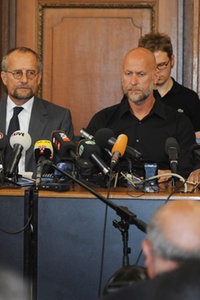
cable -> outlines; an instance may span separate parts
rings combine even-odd
[[[1,228],[0,229],[1,232],[9,234],[14,234],[12,235],[17,234],[18,234],[26,230],[29,225],[32,218],[32,216],[30,216],[27,222],[24,227],[23,227],[20,229],[16,231],[13,231],[13,232],[5,230]]]
[[[178,191],[182,186],[184,183],[182,183],[182,184],[174,189],[168,196],[163,205],[167,203],[172,195]]]
[[[166,173],[164,174],[156,175],[144,180],[143,179],[143,184],[144,182],[148,182],[148,181],[162,177],[176,177],[180,179],[180,181],[182,181],[184,185],[184,191],[186,194],[188,190],[187,187],[187,183],[185,179],[180,175],[175,173]]]
[[[138,181],[134,181],[127,174],[121,172],[121,175],[127,179],[134,187],[137,187],[137,185],[140,185],[144,183],[158,178],[165,177],[176,177],[180,179],[180,181],[182,181],[184,185],[184,191],[186,194],[188,190],[187,187],[187,183],[185,179],[180,175],[175,173],[167,173],[153,176],[143,180],[137,177],[133,176],[133,179],[135,179]]]

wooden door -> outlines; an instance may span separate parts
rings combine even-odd
[[[44,66],[43,79],[41,89],[41,96],[46,99],[61,106],[70,108],[72,115],[76,135],[78,135],[81,128],[86,127],[93,114],[103,108],[111,105],[120,101],[122,96],[121,83],[121,65],[124,54],[132,48],[137,46],[139,37],[147,32],[157,30],[164,31],[170,35],[173,41],[175,54],[178,48],[179,39],[177,26],[178,10],[178,0],[146,1],[88,1],[85,5],[83,1],[58,1],[17,0],[17,20],[16,41],[17,45],[25,45],[34,48],[42,55]],[[171,15],[175,16],[169,25],[168,19]],[[178,69],[176,64],[174,70],[175,78]]]

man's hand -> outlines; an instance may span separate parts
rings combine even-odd
[[[189,176],[187,180],[187,183],[195,184],[200,183],[200,169],[199,169],[192,171]]]
[[[164,177],[160,177],[158,180],[159,183],[166,181],[167,181],[172,177],[170,176],[162,176]],[[159,170],[158,168],[158,175],[165,174],[167,174],[171,173],[171,170]]]

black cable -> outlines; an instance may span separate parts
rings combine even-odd
[[[167,202],[168,204],[168,202],[173,195],[175,193],[181,188],[184,186],[187,181],[186,178],[184,182],[183,182],[174,189],[173,190],[168,196],[166,200],[165,200],[163,205],[165,205]]]
[[[12,231],[8,231],[2,228],[0,228],[0,231],[4,233],[13,235],[18,234],[26,230],[30,224],[32,217],[32,215],[31,215],[28,220],[24,227],[23,227],[20,229],[16,231],[10,232]]]
[[[141,249],[136,260],[135,264],[138,265],[140,259],[143,252],[143,250]]]

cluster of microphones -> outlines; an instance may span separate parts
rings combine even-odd
[[[38,140],[34,146],[34,155],[36,167],[36,172],[34,175],[37,185],[41,184],[41,182],[45,182],[59,183],[69,179],[73,176],[77,178],[82,178],[93,181],[97,181],[106,184],[110,176],[118,172],[120,163],[122,158],[126,158],[128,162],[132,160],[143,163],[142,153],[128,145],[128,137],[124,134],[120,134],[116,139],[112,130],[108,128],[102,128],[97,130],[94,136],[90,135],[84,128],[80,130],[81,139],[77,142],[70,140],[63,130],[56,130],[52,132],[50,140]],[[1,182],[8,178],[14,178],[18,169],[18,164],[23,152],[29,149],[32,142],[29,134],[21,131],[16,131],[11,136],[9,142],[3,133],[0,133],[0,178]],[[177,141],[174,137],[170,137],[166,140],[165,147],[165,151],[168,156],[172,173],[177,173],[179,153],[179,145]],[[7,166],[4,166],[4,156],[8,142],[12,148],[12,154]],[[195,159],[200,160],[200,146],[196,144],[191,149],[193,155]],[[54,171],[52,166],[56,166]],[[70,174],[69,178],[65,175]]]

